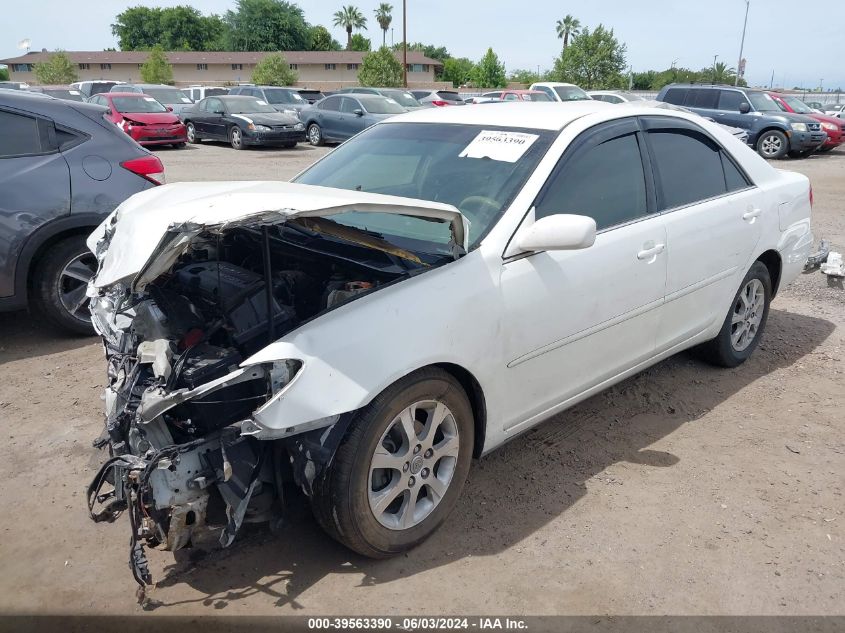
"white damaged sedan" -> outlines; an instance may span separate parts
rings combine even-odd
[[[804,176],[775,169],[719,126],[687,113],[589,101],[564,104],[501,104],[496,107],[428,109],[383,121],[340,146],[290,182],[177,183],[138,193],[119,207],[88,240],[100,267],[89,288],[92,320],[104,343],[107,361],[106,428],[97,443],[111,454],[88,489],[91,518],[110,521],[126,511],[131,527],[131,566],[139,585],[151,583],[143,544],[176,550],[210,536],[228,546],[244,521],[276,520],[284,511],[282,490],[287,482],[303,489],[325,531],[358,553],[380,558],[406,551],[431,535],[457,503],[472,460],[573,404],[681,350],[694,347],[710,362],[732,368],[747,359],[762,338],[771,298],[800,272],[812,245],[810,184]]]

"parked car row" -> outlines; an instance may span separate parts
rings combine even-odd
[[[727,125],[748,130],[748,144],[755,148],[760,155],[768,159],[778,159],[787,156],[802,157],[820,149],[831,149],[841,143],[845,121],[836,130],[829,120],[823,121],[808,115],[797,113],[795,109],[800,106],[784,95],[773,95],[769,91],[732,86],[689,84],[673,84],[663,88],[657,96],[658,100],[685,107],[696,113]]]

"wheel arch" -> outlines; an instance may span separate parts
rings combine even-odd
[[[758,256],[755,261],[759,261],[767,267],[772,284],[772,299],[776,295],[779,288],[782,270],[782,260],[780,255],[775,249],[769,249]]]
[[[474,426],[474,434],[473,457],[477,458],[481,456],[485,444],[487,419],[486,401],[483,389],[474,375],[462,366],[452,363],[438,363],[429,366],[438,368],[452,375],[459,383],[469,399],[473,414]]]
[[[50,247],[62,240],[78,235],[88,235],[99,225],[106,216],[102,216],[95,214],[82,214],[62,217],[41,227],[27,239],[18,259],[15,274],[15,295],[19,295],[22,301],[28,301],[33,278],[33,274],[41,259]]]

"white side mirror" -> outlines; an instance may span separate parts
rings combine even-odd
[[[554,214],[539,219],[520,233],[517,243],[518,247],[525,251],[566,250],[575,250],[587,248],[594,244],[596,236],[596,224],[594,219],[586,216],[569,214]]]

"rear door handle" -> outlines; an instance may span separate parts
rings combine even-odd
[[[665,250],[665,244],[659,243],[639,251],[637,254],[637,258],[640,260],[647,260],[654,261],[658,255]],[[649,246],[647,244],[643,246]]]
[[[743,220],[753,224],[758,216],[761,214],[761,209],[757,208],[749,208],[742,216]]]

